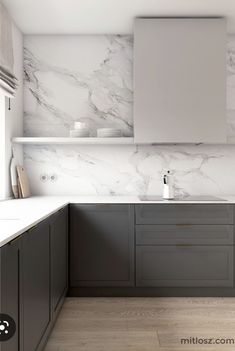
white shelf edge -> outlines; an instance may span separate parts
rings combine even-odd
[[[30,144],[45,145],[51,144],[72,145],[74,144],[83,145],[134,145],[134,138],[130,137],[112,138],[95,138],[97,137],[81,138],[59,137],[16,137],[12,138],[12,143],[19,144]]]

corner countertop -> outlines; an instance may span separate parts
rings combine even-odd
[[[0,204],[0,247],[6,244],[38,223],[51,215],[70,203],[78,203],[83,204],[96,203],[106,203],[115,204],[119,203],[132,204],[141,204],[145,203],[149,204],[153,203],[158,204],[184,204],[201,203],[206,204],[210,203],[218,204],[222,203],[233,204],[235,203],[235,196],[220,196],[221,200],[219,201],[176,201],[172,200],[156,201],[141,201],[138,196],[103,196],[92,196],[37,196],[25,199],[1,201]]]

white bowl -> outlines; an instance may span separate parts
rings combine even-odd
[[[70,130],[70,137],[89,137],[89,130],[87,129],[72,129],[74,130]]]
[[[122,135],[122,131],[120,129],[112,128],[101,128],[97,129],[97,137],[121,137]]]
[[[77,130],[83,129],[87,129],[87,123],[85,122],[81,122],[78,121],[74,122],[74,129],[79,129]]]

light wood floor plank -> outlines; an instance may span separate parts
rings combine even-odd
[[[181,338],[220,338],[235,339],[235,298],[67,298],[64,304],[54,329],[44,351],[171,351],[190,351],[194,350],[205,351],[235,351],[235,344],[217,345],[181,345]]]

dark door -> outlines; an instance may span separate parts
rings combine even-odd
[[[68,274],[67,263],[68,257],[67,253],[68,249],[68,234],[67,232],[68,228],[67,207],[57,212],[55,215],[54,215],[50,226],[51,244],[51,283],[52,301],[52,305],[53,311],[55,311],[61,299],[65,295],[67,288],[67,278]]]
[[[20,325],[19,321],[20,315],[20,305],[19,301],[20,295],[20,272],[19,274],[20,266],[20,247],[21,239],[17,238],[11,242],[1,248],[1,312],[9,315],[13,318],[16,324],[16,331],[13,337],[7,341],[1,343],[1,351],[16,351],[20,350]]]
[[[22,241],[22,285],[23,315],[23,351],[35,351],[50,321],[50,281],[49,244],[49,225],[47,221],[44,221],[24,234]]]
[[[83,205],[73,204],[70,207],[70,276],[72,287],[83,286],[134,286],[134,214],[133,206],[122,204],[111,204]]]

